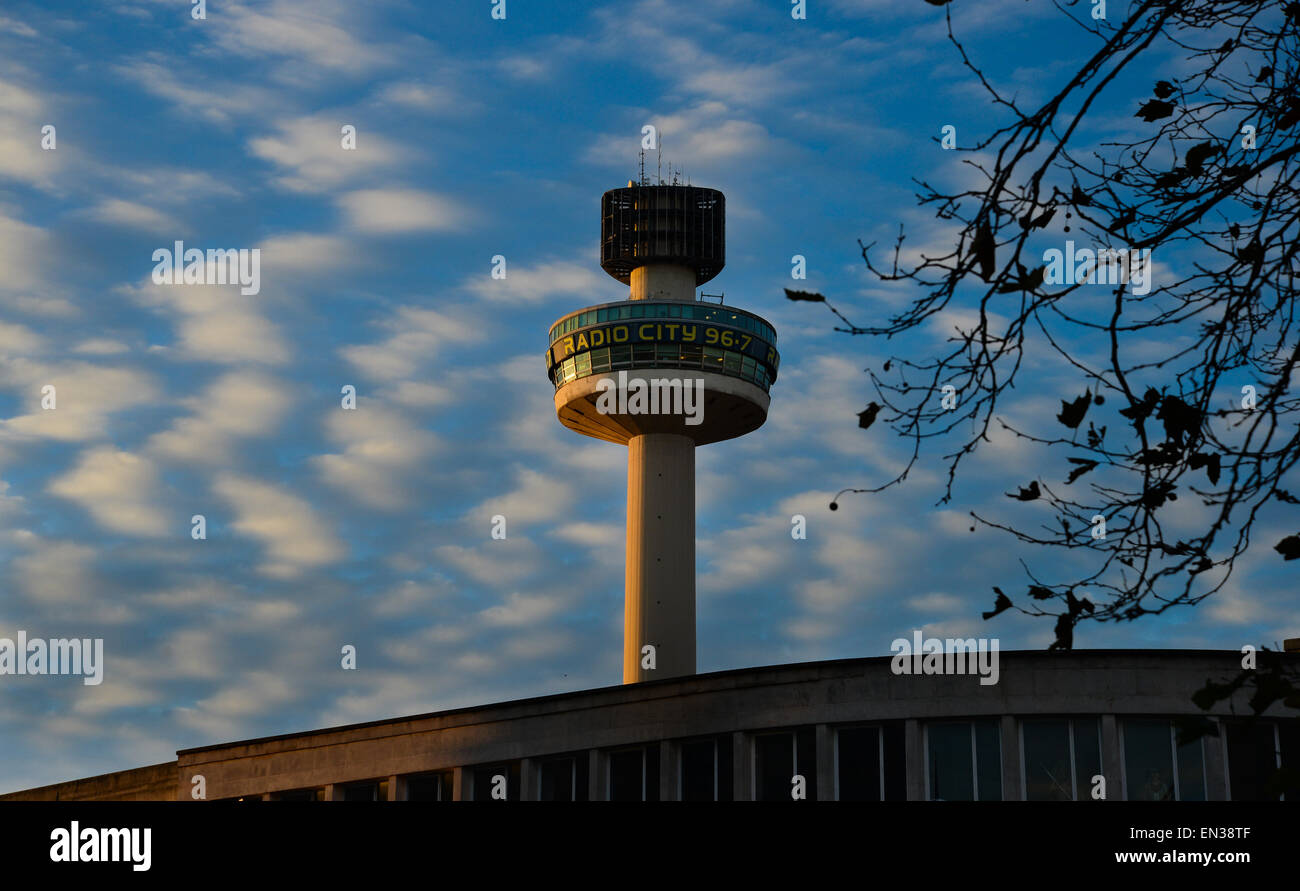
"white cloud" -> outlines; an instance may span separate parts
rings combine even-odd
[[[41,149],[42,125],[51,124],[57,126],[58,113],[48,100],[10,81],[0,80],[0,179],[11,179],[28,184],[47,187],[66,159],[68,149],[57,147],[53,150]],[[0,244],[7,240],[0,232]]]
[[[105,199],[86,211],[86,216],[96,221],[118,226],[164,233],[176,233],[180,228],[180,224],[172,217],[154,208],[134,202],[121,199]]]
[[[0,212],[0,268],[4,268],[4,276],[0,286],[0,294],[29,290],[44,290],[49,253],[49,237],[45,230],[6,216]],[[4,157],[5,148],[0,143],[0,158]],[[0,123],[0,133],[4,132]]]
[[[671,150],[670,158],[690,158],[694,169],[707,165],[718,165],[751,157],[774,150],[775,141],[764,126],[740,116],[721,101],[705,101],[674,114],[666,115],[647,115],[646,122],[657,127],[662,139],[668,139]],[[626,168],[634,157],[633,144],[625,132],[603,134],[586,152],[586,160],[596,164]]]
[[[194,413],[175,422],[171,428],[152,437],[147,447],[150,452],[188,463],[225,463],[229,461],[231,448],[236,438],[259,436],[274,432],[292,403],[288,388],[276,379],[252,370],[227,373],[210,385],[203,395],[185,401]]]
[[[334,190],[343,183],[353,184],[361,177],[378,170],[390,169],[410,154],[396,144],[361,124],[355,116],[341,113],[334,115],[315,115],[280,123],[275,135],[251,139],[248,145],[255,156],[271,162],[283,171],[275,182],[288,189],[307,192]],[[356,149],[346,150],[341,146],[343,124],[357,126]]]
[[[398,307],[393,317],[382,322],[382,327],[393,332],[387,340],[374,344],[348,347],[341,350],[342,355],[363,374],[373,379],[393,381],[412,376],[421,365],[436,358],[440,347],[449,342],[475,342],[483,337],[482,331],[476,320],[463,313],[446,313],[410,306]]]
[[[339,204],[347,214],[348,224],[357,231],[375,234],[390,234],[408,232],[455,230],[474,223],[474,213],[450,198],[433,192],[410,189],[387,188],[358,190],[345,193],[339,197]]]
[[[616,299],[619,285],[609,278],[595,264],[563,261],[542,263],[531,267],[507,265],[505,279],[493,279],[487,269],[482,275],[465,281],[462,287],[487,301],[518,304],[534,304],[543,302],[558,294],[576,300],[586,297],[599,298],[603,294],[610,299]]]
[[[219,476],[213,483],[213,490],[235,510],[235,519],[230,525],[238,533],[259,540],[266,548],[269,561],[260,568],[266,575],[290,579],[300,574],[303,570],[335,562],[345,555],[345,547],[317,517],[308,503],[276,487],[252,478],[228,473]]]
[[[377,508],[393,510],[408,505],[411,495],[410,478],[424,467],[438,444],[433,434],[420,429],[400,414],[373,404],[351,410],[335,409],[327,418],[326,427],[331,440],[344,446],[343,453],[317,456],[311,460],[322,480],[344,491],[362,503]]]
[[[158,391],[151,377],[132,369],[107,367],[80,362],[49,364],[20,359],[6,360],[0,358],[0,380],[21,395],[29,413],[0,422],[0,439],[46,438],[63,441],[77,441],[95,438],[105,433],[108,418],[114,411],[158,400]],[[54,386],[55,408],[46,410],[40,406],[45,385]]]
[[[165,511],[158,506],[161,496],[161,486],[156,469],[148,459],[109,447],[103,447],[84,452],[74,469],[51,482],[47,491],[80,504],[102,526],[111,531],[144,536],[161,536],[167,534],[170,525]]]
[[[148,279],[138,287],[124,286],[119,290],[132,296],[143,305],[164,311],[177,319],[179,345],[176,350],[182,358],[228,363],[251,362],[279,364],[290,358],[290,348],[281,337],[277,328],[257,310],[262,295],[242,295],[239,285],[157,284]],[[262,284],[265,293],[267,282],[263,279]]]
[[[358,36],[356,23],[350,14],[359,9],[354,4],[319,0],[307,7],[291,0],[273,0],[268,4],[259,4],[256,9],[241,3],[229,3],[223,11],[221,27],[213,30],[214,40],[228,53],[249,58],[286,57],[314,68],[356,74],[392,63],[392,58],[382,45]]]
[[[115,355],[128,352],[130,348],[126,344],[107,338],[90,338],[73,347],[73,352],[89,355]]]

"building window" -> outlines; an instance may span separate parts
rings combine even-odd
[[[500,791],[494,799],[494,790],[502,789],[504,784],[505,800],[519,801],[520,767],[518,761],[505,764],[501,764],[477,768],[472,773],[472,800],[477,801],[501,800]]]
[[[842,728],[836,731],[835,764],[838,801],[883,801],[884,777],[884,761],[880,727],[859,727],[854,728]]]
[[[1095,718],[1027,720],[1021,722],[1021,750],[1025,800],[1034,801],[1090,800],[1092,778],[1100,774],[1100,721]]]
[[[1251,721],[1225,723],[1228,769],[1229,799],[1239,801],[1279,800],[1300,801],[1300,722]]]
[[[544,759],[538,763],[538,792],[540,801],[587,801],[588,774],[587,770],[588,760],[585,754]]]
[[[273,793],[271,797],[271,801],[307,801],[311,802],[324,801],[325,797],[325,789],[320,787],[305,789],[289,790]]]
[[[732,746],[730,734],[709,739],[688,741],[680,744],[680,797],[682,801],[732,801]]]
[[[816,779],[815,736],[812,728],[802,728],[794,731],[759,734],[754,737],[754,765],[755,801],[792,801],[796,775],[802,777],[807,800],[816,800]]]
[[[906,778],[904,728],[900,722],[878,726],[842,727],[835,731],[835,756],[836,801],[906,801]]]
[[[444,771],[436,773],[407,777],[406,786],[406,801],[452,801],[452,771]]]
[[[1178,744],[1175,725],[1170,720],[1126,719],[1121,723],[1125,796],[1127,800],[1156,801],[1202,801],[1206,799],[1202,743],[1201,739],[1182,745]]]
[[[1000,726],[998,719],[979,719],[974,721],[933,723],[926,725],[927,748],[926,777],[928,800],[989,801],[1002,801]]]
[[[617,750],[608,753],[608,796],[610,801],[659,801],[659,748],[657,743],[649,746]]]
[[[388,801],[388,780],[348,784],[339,786],[336,792],[336,800],[349,801]]]

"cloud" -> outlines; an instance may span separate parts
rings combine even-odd
[[[0,300],[6,292],[20,292],[26,290],[44,290],[47,286],[46,275],[49,253],[49,237],[45,230],[11,218],[0,212],[0,267],[6,271],[0,285]],[[4,157],[4,147],[0,144],[0,158]],[[1,124],[0,133],[4,133]]]
[[[160,397],[152,377],[133,369],[108,367],[81,362],[50,363],[0,358],[0,379],[23,397],[29,413],[0,421],[0,441],[42,438],[64,441],[78,441],[96,438],[105,433],[109,416],[119,410],[156,401]],[[42,409],[44,387],[53,385],[54,409]]]
[[[107,224],[164,233],[174,233],[181,228],[179,223],[172,217],[154,208],[137,203],[120,199],[105,199],[86,211],[85,215],[90,219]]]
[[[314,115],[280,123],[275,135],[251,139],[248,146],[254,155],[279,167],[283,173],[274,180],[279,185],[290,190],[306,192],[330,191],[345,183],[351,184],[370,173],[391,168],[410,155],[396,144],[365,126],[358,116],[341,113],[333,115]],[[348,123],[357,128],[355,149],[343,149],[341,127]]]
[[[0,320],[0,353],[7,353],[13,355],[30,355],[41,352],[44,347],[44,339],[22,325],[6,323]]]
[[[424,364],[436,358],[441,347],[450,342],[475,342],[483,337],[482,331],[476,320],[463,313],[450,314],[412,306],[398,307],[392,317],[381,322],[381,327],[393,332],[386,340],[373,344],[348,347],[341,350],[342,356],[368,378],[392,381],[410,377]]]
[[[443,86],[406,81],[392,83],[383,88],[375,98],[378,102],[415,108],[428,112],[439,112],[465,109],[470,102],[455,90]]]
[[[304,570],[336,562],[345,555],[345,546],[317,517],[308,503],[274,486],[249,477],[225,472],[214,481],[212,490],[234,509],[235,519],[230,525],[238,533],[258,540],[266,547],[268,562],[261,567],[262,572],[273,577],[290,578],[298,576]]]
[[[187,400],[185,404],[195,412],[191,416],[177,420],[171,428],[154,435],[146,447],[151,453],[187,463],[228,463],[234,439],[267,435],[278,427],[291,405],[290,391],[283,383],[260,372],[238,371],[225,374],[210,385],[203,395]]]
[[[156,284],[147,278],[140,286],[123,286],[118,290],[131,296],[142,305],[165,312],[176,319],[178,344],[173,350],[178,358],[229,363],[252,362],[278,365],[290,359],[291,351],[276,327],[257,310],[263,296],[240,294],[240,285]],[[263,294],[268,283],[262,280]]]
[[[664,115],[647,114],[644,122],[656,126],[662,139],[666,138],[671,146],[671,158],[689,158],[694,166],[718,165],[751,157],[774,150],[775,141],[765,126],[737,115],[725,104],[718,101],[705,101],[674,114]],[[584,155],[588,162],[605,166],[627,167],[639,144],[626,131],[601,135]]]
[[[484,623],[490,626],[519,627],[535,627],[562,610],[571,598],[553,595],[524,595],[514,591],[507,597],[506,602],[489,608],[481,612],[480,616]]]
[[[40,187],[48,187],[67,156],[67,147],[46,150],[41,147],[42,127],[47,124],[58,126],[58,113],[48,100],[8,80],[0,80],[0,180],[9,179]],[[0,232],[0,244],[7,240]]]
[[[228,126],[233,122],[245,118],[264,118],[276,105],[273,94],[263,86],[247,83],[233,83],[228,80],[217,84],[201,79],[195,80],[176,77],[174,71],[161,61],[139,60],[113,66],[113,72],[152,94],[168,101],[183,115],[200,118],[211,123]],[[228,29],[218,28],[219,33]]]
[[[408,504],[413,494],[411,480],[425,465],[437,446],[437,441],[433,434],[420,429],[398,413],[372,404],[361,406],[354,410],[336,409],[326,419],[327,432],[331,440],[344,446],[343,453],[317,456],[311,461],[323,481],[344,491],[363,504],[380,509],[395,510]]]
[[[259,4],[256,9],[241,3],[229,3],[223,11],[221,25],[213,30],[214,41],[225,51],[231,54],[257,60],[269,57],[280,57],[307,64],[310,68],[356,75],[374,68],[393,64],[394,60],[381,43],[358,36],[356,19],[351,13],[357,9],[353,4],[319,0],[306,8],[291,0],[273,0],[269,5]]]
[[[72,348],[75,353],[90,355],[114,355],[129,352],[130,348],[125,344],[118,341],[106,338],[91,338],[77,344]]]
[[[109,447],[103,447],[84,452],[78,465],[70,472],[54,480],[47,489],[52,493],[75,502],[87,510],[100,525],[109,530],[133,535],[160,536],[167,534],[171,526],[166,512],[158,506],[161,496],[161,487],[156,468],[148,459]]]
[[[598,299],[603,296],[614,300],[617,286],[592,262],[581,263],[564,261],[543,263],[531,267],[507,265],[505,279],[493,279],[488,272],[464,282],[463,288],[487,301],[516,304],[538,304],[560,294],[575,301],[587,297]]]
[[[357,231],[373,234],[392,234],[410,232],[456,230],[472,224],[476,217],[471,211],[449,198],[433,192],[410,189],[387,188],[358,190],[345,193],[339,197],[339,204],[346,214],[348,226]]]
[[[575,499],[575,492],[571,486],[545,473],[526,468],[519,468],[516,474],[517,486],[512,492],[486,500],[470,513],[485,523],[492,516],[501,515],[513,524],[547,523],[558,516],[564,516]]]

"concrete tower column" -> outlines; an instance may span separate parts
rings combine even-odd
[[[696,273],[690,267],[672,264],[657,263],[638,267],[632,270],[630,277],[630,300],[653,300],[694,301],[695,297]]]
[[[628,441],[628,489],[625,590],[625,622],[623,683],[628,683],[690,675],[696,672],[695,595],[695,441],[684,435],[653,433],[633,436]],[[655,670],[642,669],[642,648],[648,644],[655,648]]]

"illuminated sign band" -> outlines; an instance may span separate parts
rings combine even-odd
[[[659,321],[635,322],[615,323],[590,328],[558,339],[551,347],[551,363],[557,364],[573,354],[608,346],[642,343],[666,343],[705,346],[723,348],[751,356],[775,369],[779,361],[777,350],[765,341],[747,332],[723,326],[687,321]]]

